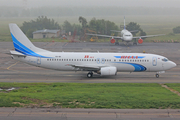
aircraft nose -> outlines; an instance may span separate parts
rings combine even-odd
[[[177,66],[177,64],[171,61],[171,64],[172,68]]]

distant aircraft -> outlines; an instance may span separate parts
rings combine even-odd
[[[118,71],[119,72],[156,72],[156,77],[158,78],[159,77],[159,73],[161,73],[176,66],[177,65],[173,62],[162,56],[153,54],[133,53],[99,53],[77,52],[53,52],[42,49],[34,46],[31,42],[20,29],[16,24],[9,24],[9,26],[15,51],[10,51],[10,53],[13,59],[24,62],[31,65],[45,68],[50,69],[62,71],[86,71],[88,72],[87,77],[90,78],[94,75],[92,74],[95,73],[99,74],[103,76],[108,75],[116,75]]]
[[[94,34],[86,33],[86,35],[90,35],[104,37],[108,37],[112,39],[110,41],[112,44],[119,45],[118,39],[120,39],[125,42],[129,43],[130,42],[134,39],[133,45],[136,44],[137,45],[136,39],[138,39],[138,43],[141,44],[143,43],[143,39],[142,38],[152,37],[165,35],[166,34],[153,35],[143,36],[139,36],[133,37],[132,32],[134,32],[138,30],[129,31],[126,29],[125,20],[125,16],[124,19],[124,29],[122,31],[110,30],[116,32],[120,32],[121,33],[121,37],[117,36],[102,35],[98,34]],[[118,40],[115,40],[116,39]]]

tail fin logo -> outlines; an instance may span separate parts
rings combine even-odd
[[[49,58],[49,57],[42,56],[36,53],[28,48],[22,44],[14,37],[12,33],[11,34],[12,38],[15,50],[16,51],[21,53],[25,55],[38,57]]]

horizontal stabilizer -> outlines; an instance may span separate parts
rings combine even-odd
[[[10,53],[5,53],[7,54],[17,56],[21,57],[25,57],[27,56],[19,52],[15,51],[10,51]]]

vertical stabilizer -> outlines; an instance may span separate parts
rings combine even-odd
[[[21,30],[16,24],[9,24],[10,31],[12,38],[15,50],[16,51],[26,55],[35,56],[40,56],[40,57],[42,56],[36,53],[38,52],[48,52],[48,51],[35,47],[31,42]]]
[[[125,15],[124,18],[124,29],[126,29],[125,19]]]
[[[26,36],[16,24],[9,24],[10,31],[12,38],[15,50],[17,51],[21,49],[21,47],[24,48],[22,47],[26,47],[30,49],[31,50],[35,50],[36,48]]]

